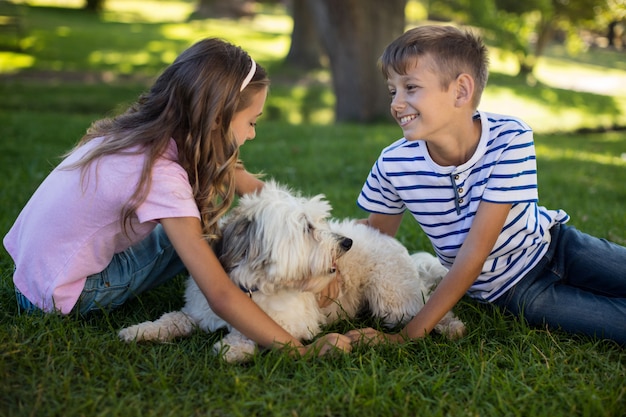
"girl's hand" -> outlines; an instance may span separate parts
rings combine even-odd
[[[300,347],[300,352],[302,356],[312,355],[321,356],[331,352],[331,353],[338,352],[350,352],[352,349],[352,342],[350,338],[344,335],[336,333],[332,333],[324,335],[309,345]]]
[[[350,331],[345,334],[351,341],[352,344],[364,343],[368,345],[374,345],[382,343],[399,343],[405,340],[401,334],[387,334],[376,330],[372,328],[364,328],[360,329],[355,329]]]
[[[236,193],[240,196],[245,194],[254,192],[259,191],[263,188],[264,182],[254,175],[245,170],[242,166],[235,170],[235,183]]]

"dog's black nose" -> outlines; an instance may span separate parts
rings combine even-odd
[[[352,247],[353,241],[352,239],[346,237],[345,239],[344,237],[340,243],[341,248],[345,250],[346,251],[350,249]]]

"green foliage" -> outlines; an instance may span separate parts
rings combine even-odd
[[[563,32],[572,52],[581,52],[582,44],[578,42],[580,29],[583,22],[588,26],[596,17],[601,16],[608,7],[606,0],[531,0],[527,1],[507,0],[444,0],[430,3],[435,13],[460,23],[476,26],[485,31],[485,36],[493,44],[515,55],[519,62],[521,75],[526,75],[533,72],[537,58],[544,53],[544,49],[557,31]]]
[[[264,12],[242,24],[229,20],[210,19],[185,21],[193,9],[191,2],[159,0],[109,0],[106,9],[99,17],[76,8],[22,6],[24,31],[21,51],[2,51],[4,33],[0,32],[0,73],[9,75],[0,84],[0,107],[33,109],[52,107],[67,110],[71,102],[75,103],[79,112],[109,113],[134,99],[136,93],[147,87],[152,79],[184,48],[200,37],[219,36],[242,46],[270,71],[273,84],[265,114],[266,119],[291,123],[330,123],[333,119],[334,102],[328,69],[306,73],[284,66],[282,59],[288,51],[290,22],[281,10],[264,7]],[[510,58],[513,48],[494,48],[495,39],[487,32],[487,40],[491,47],[491,78],[483,99],[483,110],[513,113],[523,118],[539,132],[559,131],[580,128],[607,128],[626,125],[626,67],[620,64],[618,52],[598,50],[573,58],[554,48],[547,50],[551,57],[557,52],[556,60],[542,59],[535,70],[535,76],[541,82],[534,87],[512,80],[515,64]],[[80,90],[86,83],[108,97],[102,112],[96,109],[98,103]],[[125,87],[127,92],[117,101],[107,91],[112,83]],[[586,59],[585,73],[568,71],[567,62],[581,62]],[[593,84],[605,84],[614,78],[613,87],[607,90],[610,95],[595,92]],[[585,93],[570,91],[569,80],[590,90]],[[31,81],[48,85],[44,92],[31,87]],[[414,20],[421,12],[414,5],[410,9]],[[82,7],[81,1],[74,1],[77,7]]]
[[[18,316],[11,279],[13,263],[2,246],[0,250],[0,416],[251,416],[414,416],[622,416],[626,405],[626,352],[612,343],[532,328],[489,307],[464,299],[455,310],[468,326],[470,335],[455,343],[436,336],[398,346],[358,347],[350,354],[296,361],[281,352],[262,352],[245,365],[227,365],[211,354],[211,347],[221,334],[199,334],[168,344],[123,344],[115,335],[121,327],[156,318],[183,305],[184,282],[181,276],[108,314],[96,314],[86,317]],[[188,41],[166,37],[168,25],[133,23],[125,25],[94,19],[78,39],[69,34],[64,47],[57,50],[60,69],[78,69],[71,77],[53,70],[51,53],[30,51],[47,71],[44,78],[35,65],[29,77],[0,78],[0,237],[5,234],[37,186],[93,121],[132,101],[147,86],[146,80],[112,76],[115,82],[103,83],[82,76],[103,70],[115,72],[121,67],[104,63],[87,65],[73,48],[87,50],[91,40],[113,27],[122,39],[102,46],[113,52],[134,43],[137,52],[144,45],[176,43],[176,49]],[[402,134],[397,126],[303,123],[317,118],[329,99],[324,82],[311,73],[302,78],[282,66],[273,50],[281,36],[273,24],[269,33],[250,34],[249,23],[207,21],[195,23],[205,28],[216,27],[243,43],[249,42],[275,76],[266,116],[259,121],[257,138],[242,148],[242,156],[251,172],[260,171],[307,194],[325,193],[336,217],[359,217],[364,214],[355,206],[356,197],[379,151]],[[571,132],[579,124],[562,122],[558,134],[536,134],[540,201],[549,208],[564,208],[572,217],[571,224],[598,236],[626,245],[626,219],[622,211],[626,197],[626,144],[623,132],[584,134]],[[618,117],[620,98],[589,93],[582,94],[541,84],[534,88],[498,71],[489,83],[494,95],[485,103],[508,113],[514,101],[542,112],[581,109],[580,118]],[[77,11],[33,8],[28,13],[38,21],[36,44],[54,45],[52,26],[68,26],[72,35],[82,19]],[[398,238],[411,250],[429,250],[428,241],[410,218],[404,219]],[[328,331],[344,332],[355,327],[378,325],[364,317],[331,326]],[[560,60],[559,75],[582,68],[583,56],[576,62]],[[135,70],[154,75],[161,62],[156,58]],[[618,61],[592,59],[623,72]],[[137,39],[127,39],[135,26]],[[52,27],[44,16],[51,11]],[[310,116],[296,115],[304,108]],[[565,120],[562,112],[550,115]]]

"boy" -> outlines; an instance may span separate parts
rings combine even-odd
[[[424,307],[399,334],[386,335],[371,329],[354,330],[346,334],[354,341],[361,339],[399,341],[426,336],[441,318],[466,294],[482,302],[492,303],[526,319],[530,324],[610,339],[626,345],[626,248],[585,234],[565,225],[570,216],[560,210],[550,210],[538,205],[535,153],[531,128],[518,118],[476,111],[488,76],[487,49],[478,37],[450,26],[423,26],[409,30],[386,48],[381,58],[381,67],[391,95],[391,114],[403,130],[404,137],[384,149],[374,165],[358,199],[358,205],[369,213],[368,224],[391,236],[396,234],[404,211],[409,210],[429,238],[439,259],[449,270]]]

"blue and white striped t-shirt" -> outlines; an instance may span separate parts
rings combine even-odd
[[[369,212],[394,215],[409,210],[429,238],[437,255],[444,266],[450,268],[469,231],[480,202],[513,203],[501,233],[478,278],[467,292],[469,296],[487,301],[493,301],[505,292],[534,267],[548,249],[550,238],[549,230],[556,222],[565,223],[570,217],[562,210],[550,210],[538,205],[536,162],[532,129],[518,118],[477,111],[475,118],[481,119],[482,131],[478,147],[470,160],[460,166],[439,166],[430,158],[424,141],[409,141],[403,138],[384,149],[374,165],[357,201],[359,206]]]

